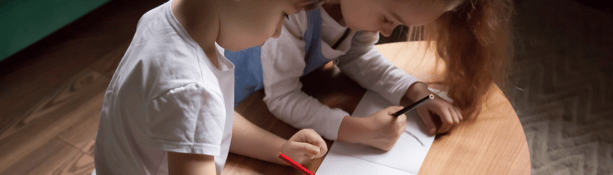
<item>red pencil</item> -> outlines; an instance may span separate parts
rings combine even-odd
[[[288,163],[305,174],[310,175],[315,175],[315,174],[311,172],[307,169],[296,162],[292,160],[288,157],[281,153],[279,153],[279,158],[280,158]]]

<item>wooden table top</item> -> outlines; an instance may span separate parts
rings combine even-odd
[[[418,174],[531,174],[529,150],[523,129],[518,118],[511,105],[499,88],[494,85],[491,90],[492,95],[485,100],[486,104],[476,119],[470,122],[462,122],[449,133],[444,135],[437,135],[420,169]],[[366,90],[350,79],[342,74],[338,68],[331,64],[328,64],[301,78],[303,85],[303,91],[316,98],[322,103],[334,108],[340,108],[348,112],[352,113]],[[398,67],[424,81],[435,80],[442,67],[434,68],[435,62],[433,50],[425,50],[425,42],[405,42],[379,45],[375,46],[384,56]],[[276,118],[270,113],[262,100],[264,96],[264,91],[257,91],[241,103],[235,110],[257,125],[286,139],[290,138],[298,130]],[[285,174],[300,175],[301,173],[290,166],[284,166],[230,153],[222,174]],[[313,172],[317,170],[324,158],[319,158],[304,166]],[[328,148],[332,145],[333,141],[327,140]]]

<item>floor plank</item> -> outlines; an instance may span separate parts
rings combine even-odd
[[[0,99],[9,99],[0,101],[1,110],[0,125],[0,133],[7,129],[7,125],[15,125],[31,107],[39,102],[41,97],[44,97],[80,71],[84,68],[94,64],[92,68],[107,76],[115,71],[107,68],[112,68],[113,62],[108,63],[112,66],[101,67],[97,66],[96,61],[104,60],[109,57],[114,58],[118,55],[122,55],[133,36],[136,29],[136,25],[142,14],[166,1],[160,0],[113,0],[102,6],[78,20],[53,33],[49,36],[0,62]]]
[[[0,172],[13,165],[15,161],[25,159],[24,155],[27,155],[38,148],[45,147],[44,144],[53,139],[69,127],[86,117],[99,115],[104,96],[104,92],[110,80],[98,73],[90,69],[85,69],[65,83],[61,88],[56,89],[54,93],[50,95],[35,106],[33,106],[30,112],[13,125],[9,126],[7,130],[0,134],[0,155],[3,155],[0,161]]]
[[[17,162],[7,169],[3,171],[0,171],[0,174],[11,175],[26,175],[30,174],[34,175],[47,174],[86,174],[91,173],[94,167],[94,162],[92,157],[84,154],[79,150],[59,139],[53,138],[37,149],[26,155],[24,157],[21,161]]]
[[[91,115],[85,116],[79,121],[74,124],[61,133],[58,137],[63,140],[79,149],[85,153],[92,156],[94,155],[93,152],[95,140],[98,128],[99,119],[99,115],[102,106],[98,106],[92,111],[96,111]]]
[[[66,164],[61,164],[64,166],[61,166],[56,169],[50,174],[57,175],[90,175],[94,169],[95,168],[94,159],[92,156],[86,154],[82,154],[82,155],[78,157],[71,162],[69,162]]]
[[[89,67],[105,76],[110,79],[111,79],[117,67],[128,47],[131,41],[127,40],[120,43],[118,43],[117,47],[114,48],[108,51],[107,53],[100,57],[100,59],[95,62],[89,66]]]

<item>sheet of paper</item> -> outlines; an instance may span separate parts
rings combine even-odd
[[[391,150],[387,152],[374,148],[360,144],[352,144],[338,141],[334,142],[328,154],[317,171],[317,175],[335,175],[339,174],[366,175],[378,174],[395,175],[410,175],[417,174],[433,142],[435,137],[427,135],[423,123],[415,110],[407,113],[407,127],[405,131]],[[374,113],[393,105],[373,91],[368,91],[362,98],[352,116],[361,117],[367,117]],[[445,94],[437,93],[445,98]]]

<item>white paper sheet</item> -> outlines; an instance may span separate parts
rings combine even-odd
[[[352,144],[338,141],[334,142],[328,154],[316,172],[319,175],[340,175],[344,174],[361,175],[385,174],[386,175],[412,175],[417,174],[433,142],[435,137],[427,135],[423,124],[415,109],[407,114],[407,126],[406,130],[401,136],[393,148],[387,152],[374,148],[360,144]],[[393,105],[373,91],[368,91],[362,98],[352,115],[358,117],[367,117],[374,113]],[[436,93],[440,96],[447,99],[444,93]],[[431,91],[438,92],[433,89]]]

